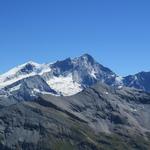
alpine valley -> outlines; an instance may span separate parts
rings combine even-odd
[[[68,58],[62,61],[57,61],[53,63],[39,64],[31,61],[16,67],[1,75],[0,76],[0,149],[3,150],[150,150],[150,72],[142,72],[124,77],[119,76],[110,69],[98,63],[93,57],[88,54],[83,55],[74,59]]]

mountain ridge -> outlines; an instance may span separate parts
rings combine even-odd
[[[18,81],[19,80],[32,76],[39,75],[44,79],[51,88],[55,90],[58,94],[66,96],[73,95],[94,84],[100,81],[101,82],[117,88],[121,88],[125,86],[133,88],[141,89],[148,92],[150,91],[150,86],[147,84],[150,79],[150,72],[141,72],[134,75],[130,75],[125,77],[122,77],[113,72],[112,70],[100,64],[96,61],[94,59],[91,55],[87,54],[83,54],[82,56],[71,59],[72,58],[68,58],[64,60],[53,62],[55,63],[40,64],[30,61],[26,63],[14,68],[7,72],[1,75],[0,76],[0,87],[2,88],[13,83]]]

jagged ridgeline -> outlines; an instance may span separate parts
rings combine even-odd
[[[150,150],[150,96],[148,84],[149,78],[149,73],[143,72],[133,76],[123,77],[118,76],[114,72],[98,63],[89,55],[86,54],[82,56],[74,59],[69,58],[63,61],[59,61],[49,64],[38,64],[33,62],[29,62],[15,68],[0,76],[0,149],[3,150],[82,150]]]
[[[5,73],[1,75],[0,76],[0,83],[1,93],[5,91],[3,88],[16,82],[25,78],[30,77],[34,77],[31,79],[36,80],[37,79],[37,75],[41,77],[50,87],[53,91],[57,92],[58,95],[62,95],[67,96],[73,95],[94,84],[98,82],[101,82],[109,85],[113,87],[122,88],[123,86],[141,89],[148,92],[150,91],[150,84],[149,86],[150,78],[150,73],[148,72],[141,72],[134,75],[131,75],[126,77],[122,77],[116,74],[110,69],[100,64],[96,61],[95,61],[93,57],[88,54],[85,54],[81,56],[73,59],[68,58],[68,59],[61,61],[57,61],[53,63],[41,64],[36,63],[31,61],[24,64],[16,67]],[[8,92],[14,91],[15,87],[11,86],[11,88]],[[36,88],[35,88],[35,90],[40,90]],[[35,75],[35,79],[34,78]]]

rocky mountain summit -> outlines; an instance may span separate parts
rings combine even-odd
[[[56,62],[51,64],[39,64],[32,62],[28,62],[15,68],[0,76],[0,87],[4,87],[24,78],[37,75],[41,76],[47,83],[54,90],[61,95],[73,95],[81,91],[85,88],[95,84],[98,80],[99,81],[109,84],[113,84],[115,80],[116,76],[111,70],[101,65],[94,60],[91,55],[85,54],[80,57],[72,59],[69,58],[65,60]]]

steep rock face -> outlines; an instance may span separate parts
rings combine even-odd
[[[150,94],[137,90],[126,88],[119,90],[114,89],[102,84],[99,84],[87,89],[76,95],[64,97],[64,96],[57,97],[49,94],[42,94],[33,101],[24,101],[5,107],[0,108],[0,146],[5,149],[15,149],[30,150],[45,149],[52,150],[50,149],[63,150],[61,149],[76,150],[107,150],[119,149],[126,150],[134,150],[132,149],[140,150],[142,149],[149,150],[150,142],[150,120],[149,116],[150,112]]]
[[[69,97],[51,97],[49,94],[48,96],[44,95],[44,98],[54,105],[73,114],[78,116],[85,121],[89,123],[89,126],[93,128],[96,131],[111,133],[115,131],[117,127],[121,126],[127,130],[129,130],[129,132],[134,134],[136,131],[140,133],[144,134],[145,131],[150,130],[149,126],[150,122],[150,118],[148,117],[150,113],[149,108],[150,110],[150,94],[144,93],[144,92],[128,88],[124,88],[120,90],[117,90],[113,88],[111,88],[105,85],[97,84],[97,85],[90,88],[88,88],[82,92],[76,95]],[[130,130],[131,127],[131,132]]]
[[[74,68],[75,68],[73,74],[74,74],[74,78],[75,82],[77,79],[77,82],[81,82],[82,84],[86,86],[90,86],[94,84],[98,81],[100,81],[104,83],[108,83],[109,84],[113,80],[116,75],[109,69],[101,65],[94,60],[90,55],[86,54],[82,56],[73,60]]]
[[[51,71],[49,72],[43,73],[42,77],[46,80],[48,84],[58,92],[60,92],[64,95],[72,95],[77,93],[83,90],[83,89],[92,85],[99,81],[100,81],[107,84],[113,85],[117,76],[115,73],[114,73],[109,69],[101,65],[94,60],[90,55],[86,54],[85,54],[80,57],[73,59],[71,59],[69,58],[63,61],[58,61],[55,63],[50,65]],[[61,88],[61,89],[59,88],[60,86]],[[69,90],[72,89],[71,91]],[[67,87],[66,85],[67,83]]]
[[[150,83],[149,85],[150,81],[150,72],[140,72],[140,73],[133,75],[128,76],[124,78],[123,82],[125,86],[132,87],[139,89],[143,89],[142,90],[150,92]]]

